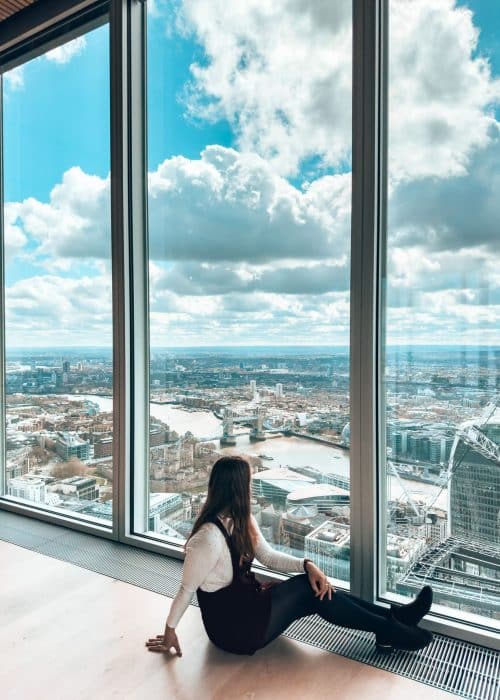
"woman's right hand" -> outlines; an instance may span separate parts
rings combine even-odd
[[[315,597],[319,597],[321,601],[326,595],[330,601],[332,597],[332,592],[335,592],[335,587],[331,585],[327,577],[322,570],[318,567],[310,560],[306,563],[306,568],[310,584],[314,592]]]
[[[182,653],[175,629],[166,625],[165,630],[163,635],[158,635],[154,638],[150,638],[146,643],[148,650],[154,652],[159,652],[168,653],[172,647],[175,649],[178,656],[182,656]]]

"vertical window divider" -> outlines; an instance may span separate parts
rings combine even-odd
[[[145,521],[147,517],[147,486],[143,477],[143,468],[148,455],[149,416],[146,401],[148,385],[147,304],[146,196],[145,99],[145,68],[144,25],[145,5],[134,0],[112,0],[110,10],[111,92],[111,189],[113,265],[114,361],[114,416],[113,471],[115,488],[114,527],[115,537],[126,542],[134,528],[134,522]]]
[[[3,160],[4,156],[3,143],[3,75],[0,73],[0,496],[6,492],[6,471],[5,408],[6,391],[5,382],[5,275],[4,252],[5,248],[4,231],[4,175]]]
[[[352,131],[353,135],[351,265],[350,382],[350,403],[351,543],[350,552],[351,592],[368,600],[375,600],[377,593],[377,430],[377,298],[378,230],[380,223],[380,157],[381,35],[381,20],[386,0],[353,0],[353,94]]]

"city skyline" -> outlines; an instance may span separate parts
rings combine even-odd
[[[350,435],[348,354],[301,348],[286,354],[281,347],[260,354],[251,348],[208,351],[193,348],[185,352],[160,351],[151,358],[149,464],[142,467],[149,494],[146,531],[178,542],[187,537],[206,494],[206,481],[212,464],[221,454],[244,454],[250,462],[254,476],[252,510],[268,540],[276,548],[313,559],[332,577],[348,582],[350,565]],[[483,362],[464,365],[464,352],[433,347],[431,351],[412,348],[401,360],[397,353],[388,359],[386,381],[386,455],[381,464],[387,488],[386,588],[405,595],[414,593],[423,576],[435,580],[437,602],[497,619],[498,615],[496,570],[491,561],[498,551],[498,495],[489,486],[498,480],[498,447],[500,415],[493,403],[499,387],[498,354],[479,352]],[[11,497],[34,503],[39,507],[109,522],[112,516],[114,437],[111,352],[104,356],[82,350],[70,354],[46,352],[38,361],[35,353],[24,353],[25,362],[7,373],[6,435],[8,492]],[[450,569],[443,581],[442,568]],[[454,495],[449,510],[450,488]]]

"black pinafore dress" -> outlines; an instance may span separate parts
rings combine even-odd
[[[201,587],[197,589],[197,597],[206,631],[211,641],[219,648],[237,654],[252,654],[262,646],[269,621],[271,609],[271,587],[275,584],[259,582],[251,570],[251,562],[246,561],[240,566],[240,557],[225,527],[218,519],[211,520],[223,533],[230,551],[233,571],[232,581],[228,586],[213,592],[202,591]]]

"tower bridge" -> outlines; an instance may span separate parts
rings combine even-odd
[[[266,408],[259,406],[249,414],[241,415],[235,415],[231,407],[224,407],[222,424],[223,430],[223,434],[219,441],[221,445],[236,445],[236,437],[246,433],[240,433],[236,434],[234,431],[235,424],[245,424],[251,426],[249,437],[251,441],[264,441],[268,433],[281,432],[281,429],[271,428],[266,421]]]

